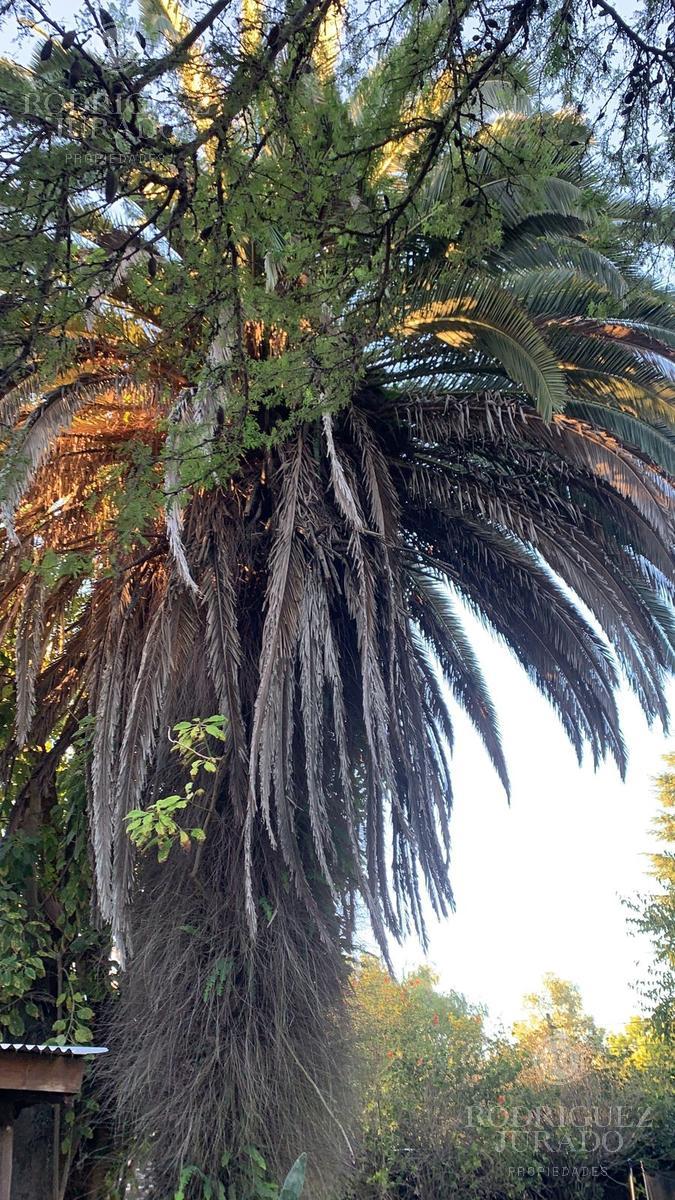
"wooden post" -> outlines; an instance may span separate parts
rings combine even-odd
[[[56,1103],[53,1107],[52,1152],[52,1200],[61,1200],[61,1105]]]
[[[0,1200],[10,1200],[11,1194],[13,1150],[13,1123],[8,1116],[4,1115],[0,1129]]]
[[[632,1164],[630,1164],[629,1167],[628,1188],[630,1197],[630,1200],[636,1200],[635,1191],[635,1185]]]

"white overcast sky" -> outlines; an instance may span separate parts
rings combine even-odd
[[[538,989],[543,973],[551,971],[580,985],[587,1008],[604,1027],[618,1028],[640,1007],[634,987],[650,958],[649,945],[631,934],[622,900],[653,888],[646,855],[654,845],[650,827],[658,807],[653,779],[662,769],[662,756],[675,746],[659,727],[648,728],[631,694],[622,693],[620,708],[631,761],[625,783],[611,762],[594,771],[590,762],[580,767],[551,708],[541,699],[514,658],[473,620],[470,626],[499,714],[513,790],[510,807],[471,725],[460,713],[457,717],[454,761],[453,878],[457,911],[444,922],[431,922],[428,959],[440,975],[443,986],[464,992],[470,1000],[487,1004],[493,1017],[509,1027],[519,1013],[522,994]],[[417,944],[411,940],[394,954],[397,970],[409,969],[422,959]],[[675,713],[675,684],[668,693]]]

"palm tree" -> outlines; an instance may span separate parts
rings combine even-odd
[[[39,761],[42,785],[68,752],[74,728],[90,717],[94,731],[87,781],[97,907],[129,962],[111,1028],[117,1097],[149,1144],[158,1178],[169,1184],[176,1163],[196,1163],[216,1176],[225,1147],[263,1146],[274,1164],[316,1144],[331,1172],[350,1140],[341,1100],[347,961],[359,913],[365,910],[381,947],[413,927],[424,938],[425,900],[437,915],[450,909],[451,696],[471,718],[506,789],[509,785],[496,715],[462,616],[467,606],[509,647],[556,712],[577,753],[626,763],[615,698],[620,678],[627,678],[649,719],[667,720],[664,681],[674,662],[672,540],[675,313],[670,296],[645,279],[621,247],[623,210],[593,179],[585,130],[575,114],[503,109],[485,84],[489,113],[469,120],[472,189],[456,190],[463,166],[454,147],[439,154],[386,247],[388,278],[356,272],[311,320],[298,316],[309,273],[293,259],[293,238],[277,225],[267,244],[222,233],[237,289],[223,289],[209,315],[186,305],[162,327],[180,280],[214,270],[212,229],[198,238],[179,191],[168,204],[170,240],[156,217],[147,242],[136,233],[151,206],[141,195],[105,206],[79,194],[72,207],[81,262],[126,246],[105,292],[92,286],[67,321],[70,359],[56,368],[48,350],[4,396],[0,420],[9,429],[3,467],[2,630],[16,657],[16,728],[3,754],[8,773],[21,746],[51,746]],[[227,740],[186,823],[206,825],[206,842],[161,864],[133,854],[126,814],[184,786],[170,734],[176,723],[217,713],[226,717]],[[355,215],[392,205],[419,158],[416,131],[386,146],[352,200]],[[389,102],[385,64],[363,81],[353,102],[331,95],[332,138],[370,138]],[[270,148],[267,173],[283,161],[293,130]],[[333,86],[312,76],[303,103]],[[311,404],[288,399],[318,377]],[[211,154],[193,160],[205,178],[217,171]],[[360,312],[383,314],[358,339]],[[313,374],[325,338],[330,370]]]

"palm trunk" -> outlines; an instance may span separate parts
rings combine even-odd
[[[192,877],[190,858],[174,850],[166,864],[145,861],[140,890],[132,907],[132,955],[111,1020],[109,1068],[119,1113],[128,1121],[139,1144],[144,1144],[158,1199],[174,1193],[181,1171],[195,1166],[211,1179],[236,1184],[238,1197],[262,1170],[260,1155],[273,1178],[281,1179],[299,1153],[308,1152],[314,1179],[311,1195],[329,1194],[350,1164],[351,1142],[345,1126],[354,1107],[349,1100],[349,1048],[348,965],[340,946],[340,922],[325,888],[314,897],[323,914],[324,936],[319,935],[316,918],[296,895],[277,854],[259,844],[254,864],[258,923],[257,937],[252,941],[245,906],[242,839],[232,818],[220,816],[211,823],[197,878]]]

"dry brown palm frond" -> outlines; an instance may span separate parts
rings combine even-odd
[[[249,761],[250,788],[246,826],[246,881],[247,909],[252,929],[256,928],[257,918],[251,882],[253,825],[257,804],[258,786],[264,820],[273,845],[277,843],[271,822],[270,801],[273,768],[277,770],[277,782],[281,783],[277,813],[279,832],[286,854],[290,853],[296,873],[296,885],[303,882],[297,875],[299,865],[289,837],[292,824],[288,811],[287,779],[284,768],[284,757],[293,715],[284,706],[287,685],[284,668],[295,636],[301,591],[302,555],[296,525],[304,451],[302,439],[298,438],[287,457],[283,457],[280,468],[284,484],[276,531],[269,558],[269,580],[265,599],[266,615],[262,636],[259,670],[260,678],[252,720]]]
[[[44,610],[47,598],[47,591],[44,578],[37,572],[28,582],[24,590],[21,609],[17,624],[15,653],[16,707],[16,742],[19,748],[25,744],[29,736],[35,712],[35,699],[36,683],[44,651]]]
[[[1,503],[0,514],[11,539],[17,541],[14,522],[17,507],[46,458],[52,453],[55,440],[71,425],[78,410],[93,403],[99,396],[107,394],[122,386],[120,381],[104,377],[83,375],[54,389],[28,415],[24,423],[19,426],[15,438],[5,456],[0,484]]]
[[[239,559],[233,521],[217,520],[217,511],[213,505],[210,511],[210,519],[206,525],[202,548],[204,573],[202,582],[206,615],[206,652],[209,671],[220,713],[226,717],[229,743],[232,747],[230,777],[231,796],[235,809],[241,818],[246,801],[248,757],[241,694],[242,647],[238,624],[237,599],[233,575]]]
[[[148,623],[137,675],[133,685],[128,712],[124,723],[115,775],[115,795],[112,825],[114,856],[112,868],[113,918],[113,934],[121,949],[125,945],[124,920],[132,881],[131,874],[132,857],[124,818],[134,808],[139,806],[154,752],[156,734],[172,662],[173,614],[167,601],[169,584],[165,583],[161,589]]]
[[[332,486],[337,504],[352,530],[356,533],[363,532],[363,521],[358,506],[353,489],[348,482],[344,466],[336,449],[333,434],[331,414],[325,413],[322,419],[323,429],[328,451]]]
[[[115,789],[116,765],[121,747],[121,701],[127,627],[132,600],[126,587],[106,607],[106,626],[101,635],[101,660],[96,666],[98,677],[90,691],[91,700],[97,700],[94,712],[95,725],[93,751],[90,772],[90,821],[96,876],[97,899],[103,919],[111,922],[114,912],[112,874],[113,848],[113,826],[116,803]]]

